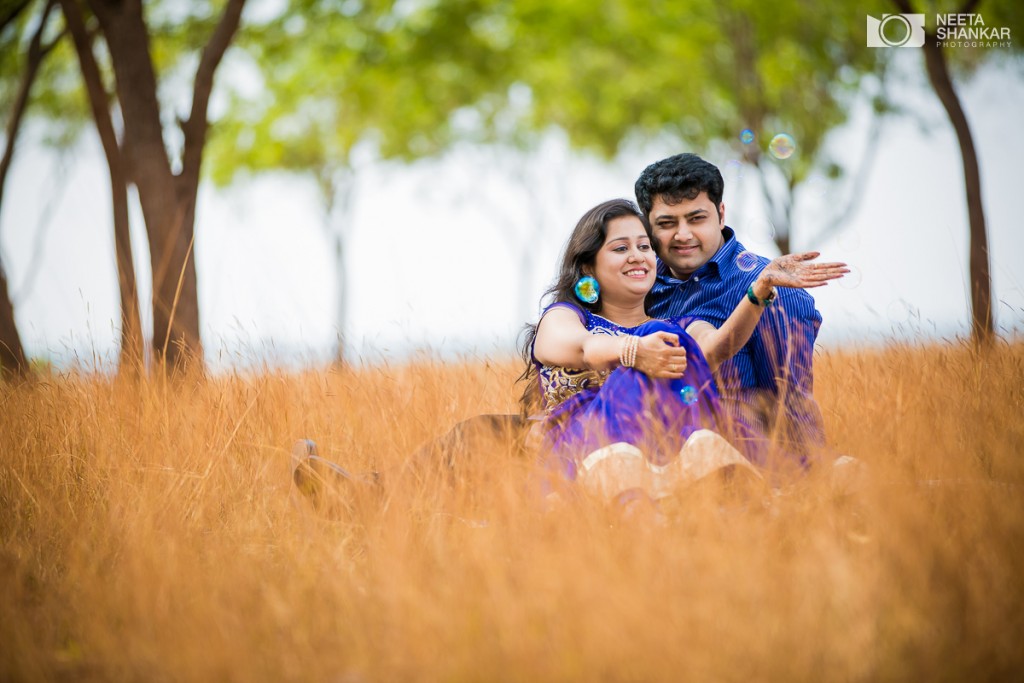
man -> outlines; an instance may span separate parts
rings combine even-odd
[[[644,170],[634,186],[638,204],[651,223],[660,261],[649,307],[652,317],[691,315],[720,327],[769,260],[746,251],[731,228],[725,226],[724,181],[717,167],[694,154],[684,153],[653,163]],[[718,380],[724,409],[739,426],[738,445],[755,462],[765,467],[794,463],[807,466],[825,443],[821,413],[813,397],[812,353],[821,319],[811,296],[804,290],[780,288],[744,349],[718,369]]]

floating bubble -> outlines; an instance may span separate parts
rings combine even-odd
[[[744,272],[749,272],[755,269],[759,263],[759,259],[757,255],[749,251],[743,251],[736,256],[736,265],[738,269]]]
[[[804,183],[807,193],[812,197],[823,198],[827,195],[830,183],[827,177],[823,174],[819,172],[814,172]]]
[[[692,405],[696,403],[698,399],[698,391],[691,385],[685,385],[680,391],[680,396],[683,402],[687,405]]]
[[[754,140],[755,136],[752,130],[748,129],[744,129],[740,134],[740,139],[743,144],[751,144]]]
[[[769,244],[773,242],[776,235],[775,227],[772,221],[766,217],[762,216],[753,219],[747,222],[743,238],[748,239],[753,242],[764,244]]]
[[[743,166],[742,162],[736,159],[730,159],[724,164],[723,175],[726,180],[738,180],[744,178],[743,170]]]
[[[854,266],[849,266],[850,272],[844,275],[839,281],[840,286],[846,289],[854,289],[860,285],[863,278],[860,270]]]
[[[846,230],[841,233],[837,241],[840,248],[849,251],[855,250],[861,245],[861,237],[859,232],[855,230]]]
[[[796,147],[794,139],[789,135],[785,133],[781,133],[774,136],[769,143],[769,150],[774,157],[778,159],[787,159],[791,157],[795,151]]]

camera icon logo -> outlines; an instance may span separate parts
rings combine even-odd
[[[890,47],[922,47],[925,42],[925,14],[883,14],[880,20],[867,14],[867,47],[873,48]]]

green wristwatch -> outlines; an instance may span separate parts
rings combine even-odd
[[[768,297],[764,299],[758,298],[754,292],[752,283],[748,288],[746,295],[748,300],[755,305],[766,307],[770,306],[776,300],[776,292],[774,287]]]

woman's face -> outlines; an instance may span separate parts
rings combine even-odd
[[[611,220],[608,224],[606,240],[596,255],[593,267],[585,270],[599,282],[601,300],[627,304],[637,298],[642,300],[653,286],[656,275],[655,253],[641,220],[634,216],[623,216]]]

